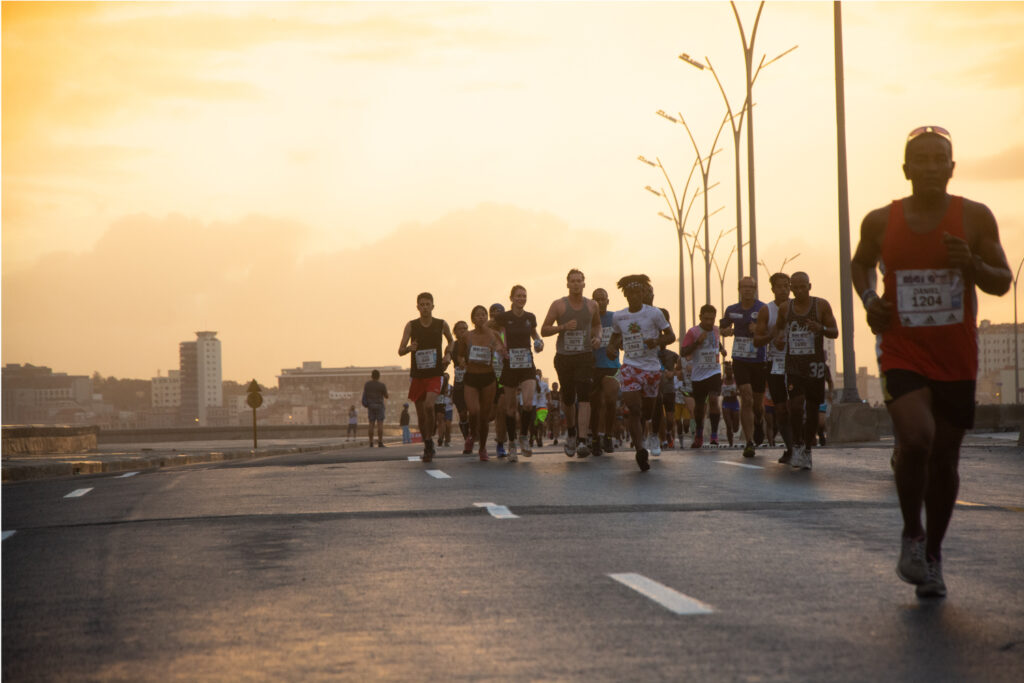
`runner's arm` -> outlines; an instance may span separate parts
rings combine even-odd
[[[559,307],[560,299],[552,303],[541,327],[541,335],[546,337],[558,334],[560,328],[556,323],[557,319],[562,312]]]
[[[406,324],[398,351],[398,356],[403,356],[415,349],[412,349],[408,346],[411,335],[411,322]]]
[[[753,343],[755,347],[762,347],[768,344],[771,340],[773,336],[773,332],[768,329],[768,323],[769,315],[767,306],[758,311],[755,323],[755,328],[753,336]]]
[[[838,338],[839,334],[838,324],[835,318],[830,305],[827,301],[819,299],[824,310],[819,311],[823,326],[822,332],[823,336],[832,339]]]
[[[878,334],[882,332],[891,324],[892,304],[882,299],[876,291],[877,281],[877,265],[881,256],[882,242],[887,222],[887,208],[879,208],[868,213],[862,222],[861,229],[861,237],[851,263],[851,280],[856,292],[863,302],[867,315],[867,321],[872,332]]]
[[[971,202],[969,206],[973,219],[971,223],[975,226],[976,248],[970,259],[969,271],[973,274],[976,285],[984,292],[1000,296],[1006,293],[1013,282],[1013,275],[1000,242],[997,223],[990,209],[983,204]]]

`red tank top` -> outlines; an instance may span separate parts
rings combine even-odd
[[[880,367],[883,372],[893,369],[910,370],[936,381],[976,380],[978,360],[974,282],[959,269],[947,267],[947,252],[942,238],[945,232],[965,240],[962,197],[954,196],[937,228],[926,234],[912,233],[905,219],[902,200],[892,201],[882,247],[884,298],[896,309],[889,329],[882,334]]]

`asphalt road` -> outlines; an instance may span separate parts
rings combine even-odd
[[[420,452],[416,445],[300,454],[124,474],[23,482],[2,486],[2,668],[4,681],[336,680],[1021,681],[1024,661],[1024,452],[1011,441],[975,441],[963,451],[960,499],[944,548],[948,599],[921,601],[894,575],[900,525],[886,447],[829,448],[816,451],[812,473],[776,465],[777,450],[747,461],[731,450],[665,453],[641,474],[629,452],[577,461],[548,446],[527,461],[482,463],[445,448],[431,465],[409,460]]]

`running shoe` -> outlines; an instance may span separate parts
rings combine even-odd
[[[763,443],[764,439],[764,432],[762,424],[758,421],[754,428],[753,440],[755,445],[759,445]]]
[[[468,436],[466,439],[463,452],[464,455],[469,455],[473,453],[474,445],[474,439],[472,436]]]
[[[525,457],[532,457],[532,442],[529,441],[527,437],[520,436],[520,449]]]
[[[648,461],[648,453],[646,449],[641,448],[636,451],[635,459],[641,471],[647,471],[650,469],[650,465]]]
[[[593,456],[602,456],[602,450],[601,439],[595,435],[591,437],[590,449]]]
[[[603,440],[602,447],[603,452],[610,454],[614,452],[614,448],[612,438],[606,435]]]
[[[502,458],[507,457],[507,454],[503,443],[499,442],[496,447],[496,453],[498,458]]]
[[[803,455],[805,448],[802,444],[794,444],[793,451],[789,464],[795,469],[799,469],[802,467]]]
[[[692,449],[697,449],[702,447],[703,443],[703,437],[699,435],[694,438],[694,439],[690,447]]]
[[[801,469],[806,470],[812,470],[812,448],[805,448],[803,454],[801,465]]]
[[[543,447],[543,443],[542,439],[538,438],[536,444],[538,448]]]
[[[434,445],[432,441],[429,440],[424,443],[424,452],[420,459],[424,462],[431,462],[435,453]]]
[[[651,435],[653,436],[648,437],[647,444],[647,449],[650,456],[660,456],[661,452],[661,446],[660,439],[655,435]]]
[[[578,441],[576,452],[576,456],[579,458],[583,458],[588,457],[591,453],[590,449],[586,443],[585,439]]]
[[[755,457],[755,447],[752,443],[747,443],[743,451],[743,457],[747,458],[751,458]]]
[[[383,443],[382,442],[378,442],[378,446],[382,448],[385,447]]]
[[[716,447],[716,449],[720,445],[717,439],[718,438],[712,437],[709,443],[710,447]]]
[[[917,538],[902,537],[901,542],[901,551],[896,570],[897,576],[905,582],[917,585],[922,585],[927,581],[930,571],[930,564],[926,560],[925,548],[926,538],[922,536]],[[939,581],[941,584],[941,566],[939,572]]]
[[[945,597],[947,593],[942,574],[941,560],[931,560],[930,557],[927,562],[926,576],[924,582],[920,583],[916,588],[916,595],[920,598]]]
[[[489,457],[487,452],[486,445],[482,443],[479,448],[479,461],[489,461]]]
[[[508,455],[507,462],[518,462],[518,456],[516,452],[513,448],[510,448]]]
[[[790,464],[792,459],[793,453],[792,449],[788,448],[784,450],[782,456],[778,459],[778,463],[785,464]]]
[[[517,440],[514,437],[509,439],[509,443],[507,452],[510,457],[518,454]]]
[[[572,458],[576,453],[576,438],[571,436],[566,438],[563,448],[566,456]]]

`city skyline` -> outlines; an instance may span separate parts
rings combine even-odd
[[[34,363],[77,374],[149,378],[176,365],[176,343],[199,329],[217,329],[224,348],[223,377],[272,386],[280,369],[317,358],[330,366],[406,365],[395,351],[419,290],[434,292],[438,315],[454,325],[475,304],[504,303],[514,283],[528,287],[528,309],[542,319],[572,266],[587,273],[587,290],[606,288],[614,309],[626,305],[613,283],[624,274],[647,271],[678,333],[676,239],[672,226],[657,215],[665,203],[642,189],[663,180],[635,157],[660,157],[679,185],[694,158],[686,134],[654,113],[683,113],[702,147],[708,145],[725,110],[712,77],[678,60],[679,52],[712,59],[733,104],[742,102],[743,70],[738,32],[728,3],[366,3],[7,3],[3,4],[3,363]],[[1024,215],[1015,199],[1024,193],[1024,135],[1015,124],[1022,108],[1024,3],[847,3],[843,5],[852,243],[864,213],[910,191],[900,171],[903,140],[913,126],[936,123],[952,130],[957,167],[950,189],[991,206],[1013,269],[1024,255]],[[839,305],[831,3],[766,3],[754,58],[800,47],[762,72],[754,90],[759,255],[772,269],[799,252],[787,270],[807,270],[816,293]],[[712,176],[711,208],[726,207],[711,219],[711,239],[734,226],[732,141],[723,136]],[[874,369],[873,342],[858,304],[854,312],[857,365]],[[1013,322],[1012,297],[980,296],[979,319]],[[744,2],[738,8],[749,31],[757,4]],[[734,298],[735,259],[726,282],[726,305]],[[704,300],[702,263],[697,254],[697,302]],[[537,363],[551,377],[553,352],[548,349]],[[718,278],[712,277],[711,302],[719,302]],[[770,297],[761,268],[761,299]]]

